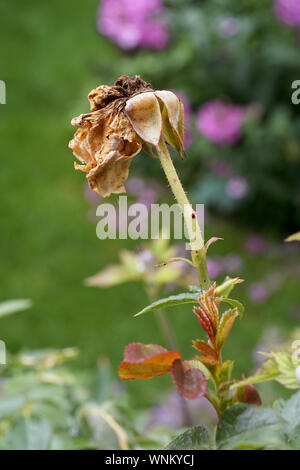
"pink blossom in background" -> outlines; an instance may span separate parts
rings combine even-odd
[[[244,109],[240,106],[225,103],[220,100],[214,100],[206,103],[199,109],[197,117],[197,127],[200,133],[206,138],[212,142],[218,144],[233,145],[241,138],[242,128],[245,113]]]
[[[102,0],[100,5],[97,23],[99,32],[108,37],[122,48],[128,50],[139,47],[143,48],[162,49],[167,46],[168,38],[168,32],[164,18],[164,9],[162,0]]]
[[[145,205],[148,209],[150,209],[152,204],[156,203],[158,198],[157,195],[156,191],[150,188],[148,188],[143,191],[142,195],[138,198],[137,203]]]
[[[281,349],[286,341],[279,328],[275,327],[276,326],[271,326],[266,329],[263,333],[262,337],[259,342],[259,343],[255,348],[253,352],[253,358],[257,364],[257,366],[261,366],[266,359],[266,357],[259,353],[263,352],[268,353],[275,350]]]
[[[102,198],[94,191],[92,190],[91,189],[87,181],[84,186],[84,192],[86,199],[90,202],[94,204],[99,204]]]
[[[268,299],[269,295],[269,291],[265,284],[264,284],[260,282],[251,283],[248,293],[251,300],[256,303],[262,303],[266,301]]]
[[[160,405],[156,406],[153,408],[146,426],[147,429],[153,429],[157,428],[161,429],[163,427],[174,429],[179,429],[186,425],[182,399],[178,394],[172,393],[163,399]],[[213,427],[217,424],[218,418],[215,410],[211,403],[204,397],[202,397],[197,399],[185,402],[185,406],[187,407],[193,426],[198,425],[203,425],[209,427]]]
[[[230,163],[225,160],[220,160],[213,166],[212,170],[217,177],[220,178],[224,178],[229,177],[232,171],[232,167]]]
[[[149,250],[143,250],[138,253],[137,257],[138,263],[138,267],[140,271],[140,272],[144,272],[154,267],[157,263],[154,254]]]
[[[225,38],[229,38],[236,35],[240,30],[240,24],[239,20],[233,17],[223,18],[219,23],[218,28],[220,36],[224,37]]]
[[[126,190],[134,196],[138,196],[137,197],[141,196],[143,192],[146,187],[145,180],[142,178],[136,177],[132,177],[127,180],[126,186]]]
[[[161,197],[164,192],[164,188],[160,182],[151,179],[147,180],[139,177],[133,177],[129,178],[126,184],[126,189],[128,193],[137,198],[137,203],[143,204],[149,208]]]
[[[238,176],[236,177],[230,178],[226,185],[226,193],[233,199],[238,200],[243,198],[247,195],[249,187],[247,180],[243,177],[242,176]]]
[[[292,27],[300,27],[300,0],[275,0],[274,8],[275,14],[280,21]]]
[[[238,255],[233,253],[231,253],[224,258],[223,263],[223,268],[224,272],[226,272],[230,274],[238,273],[242,271],[243,266],[243,262],[242,258]]]
[[[209,275],[212,279],[214,279],[220,275],[222,273],[223,269],[222,262],[218,261],[220,260],[209,258],[207,258],[207,267]]]
[[[248,236],[245,242],[245,249],[251,254],[258,255],[264,252],[265,248],[265,241],[263,237],[259,235],[254,234],[249,236]]]

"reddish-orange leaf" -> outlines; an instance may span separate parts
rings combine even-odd
[[[200,340],[195,340],[197,341],[193,341],[193,347],[202,353],[205,357],[212,358],[216,360],[218,360],[218,355],[216,351],[210,345],[204,341]]]
[[[151,344],[147,345],[140,343],[135,343],[127,346],[125,350],[124,359],[119,368],[119,376],[123,379],[150,378],[170,372],[174,361],[181,358],[181,354],[176,351],[169,351],[161,346]]]
[[[168,352],[167,349],[159,345],[153,344],[133,343],[126,346],[124,353],[124,360],[130,362],[140,362],[147,358],[154,356],[158,354]]]
[[[200,307],[194,307],[193,312],[197,315],[199,322],[201,326],[207,334],[209,338],[215,346],[216,343],[214,331],[212,323],[209,317],[205,311]]]
[[[213,375],[215,374],[218,367],[218,361],[215,359],[211,357],[207,357],[203,356],[199,357],[199,356],[194,359],[198,360],[203,363],[206,367]]]
[[[221,302],[215,296],[216,284],[214,283],[198,300],[201,310],[204,311],[209,318],[212,324],[215,333],[218,327],[219,320],[219,316],[218,305]]]
[[[207,383],[206,379],[204,375],[199,369],[191,368],[188,365],[185,361],[183,363],[179,358],[173,362],[172,369],[172,375],[173,381],[179,393],[185,398],[189,400],[195,399],[202,396],[206,393],[207,389]]]

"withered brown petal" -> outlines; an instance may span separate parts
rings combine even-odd
[[[146,92],[135,96],[127,101],[125,109],[125,112],[133,127],[137,134],[145,141],[155,146],[158,145],[162,130],[162,120],[159,103],[154,93],[152,92]]]
[[[107,197],[114,193],[118,194],[126,191],[124,187],[124,182],[128,176],[129,168],[132,158],[140,152],[142,146],[132,126],[127,118],[123,113],[108,114],[101,110],[81,116],[72,121],[74,125],[82,125],[82,128],[78,129],[69,145],[75,155],[84,165],[75,164],[75,168],[87,173],[87,177],[90,187],[102,197]]]

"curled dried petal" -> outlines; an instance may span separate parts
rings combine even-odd
[[[75,155],[84,165],[79,165],[75,162],[75,168],[87,173],[87,178],[91,189],[96,191],[101,197],[108,197],[112,193],[120,193],[125,192],[124,183],[128,176],[129,168],[132,158],[140,152],[142,146],[136,135],[136,134],[130,123],[123,113],[108,113],[103,110],[91,113],[82,115],[72,120],[73,125],[80,125],[82,126],[75,134],[69,145]]]
[[[168,143],[178,151],[181,156],[184,154],[184,146],[183,142],[184,136],[184,108],[182,103],[179,99],[173,92],[165,90],[161,90],[159,91],[155,91],[155,94],[159,99],[162,103],[163,132],[166,139]]]
[[[176,95],[172,92],[167,90],[157,90],[156,92],[155,90],[155,95],[162,101],[166,108],[168,112],[169,119],[172,126],[172,127],[178,131],[178,127],[180,118],[180,101]]]
[[[137,134],[145,141],[155,146],[158,145],[162,130],[162,120],[159,103],[153,92],[146,92],[135,96],[127,101],[125,109],[125,112],[133,127]]]
[[[110,86],[102,85],[93,90],[89,93],[88,98],[90,102],[90,109],[92,112],[103,108],[107,106],[111,102],[119,98],[124,97],[124,92],[120,89],[114,86]]]

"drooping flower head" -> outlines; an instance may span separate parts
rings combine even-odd
[[[164,10],[162,0],[102,0],[99,11],[98,22],[98,26],[99,32],[108,37],[122,48],[128,50],[140,47],[143,48],[149,48],[158,50],[166,47],[168,40],[168,32],[166,24],[163,17]]]
[[[300,4],[299,0],[275,0],[274,9],[276,15],[280,21],[292,27],[300,27]]]
[[[232,145],[238,141],[241,136],[242,127],[245,113],[241,106],[234,105],[225,103],[219,100],[214,100],[206,103],[199,109],[197,119],[197,127],[200,133],[206,138],[212,142],[217,144]]]
[[[154,91],[150,84],[146,83],[138,76],[132,78],[122,75],[113,86],[100,86],[90,92],[88,96],[90,103],[90,113],[82,114],[71,121],[72,125],[79,127],[69,145],[74,154],[82,164],[75,163],[75,168],[87,173],[87,178],[91,189],[95,191],[102,197],[107,197],[113,193],[117,194],[126,192],[124,183],[128,176],[131,159],[140,152],[143,147],[148,153],[152,154],[152,146],[157,147],[163,132],[168,143],[182,153],[183,149],[184,127],[184,111],[182,103],[172,91]]]

